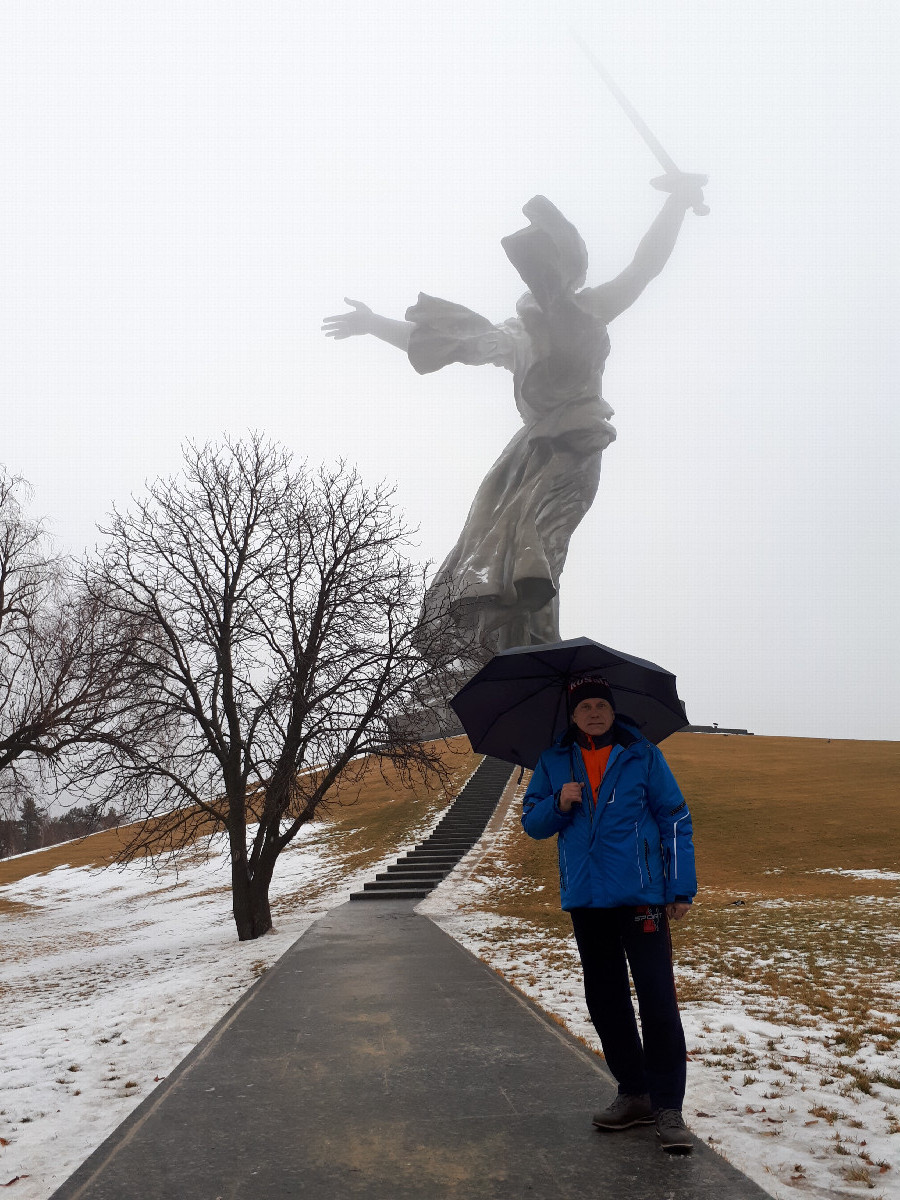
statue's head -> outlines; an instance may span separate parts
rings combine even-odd
[[[541,307],[560,294],[574,291],[584,286],[588,263],[587,249],[577,230],[548,199],[542,196],[535,196],[524,205],[523,212],[530,222],[528,226],[500,240],[504,250],[537,303]]]

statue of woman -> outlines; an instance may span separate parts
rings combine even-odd
[[[592,503],[598,487],[602,452],[617,436],[609,420],[614,412],[601,395],[601,377],[610,346],[607,325],[632,304],[664,266],[673,249],[687,209],[703,203],[697,176],[665,176],[653,184],[670,193],[626,270],[610,281],[593,288],[584,287],[588,262],[586,247],[574,226],[544,196],[533,197],[522,209],[530,225],[501,240],[504,250],[528,289],[517,304],[517,316],[498,325],[464,307],[421,293],[402,321],[382,317],[358,301],[346,299],[354,311],[326,318],[322,330],[337,340],[368,333],[403,350],[418,373],[430,373],[452,362],[501,365],[512,372],[515,401],[523,423],[481,483],[458,541],[437,572],[426,596],[425,613],[451,611],[464,657],[471,657],[474,644],[491,653],[514,646],[559,642],[558,591],[570,538]]]

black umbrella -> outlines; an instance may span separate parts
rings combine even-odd
[[[657,743],[688,724],[685,709],[677,694],[674,675],[653,663],[613,649],[583,637],[549,645],[518,647],[499,653],[464,686],[449,703],[461,721],[474,750],[533,769],[541,755],[568,727],[567,693],[569,681],[583,675],[602,677],[608,684],[615,699],[617,715],[635,725],[648,740]]]

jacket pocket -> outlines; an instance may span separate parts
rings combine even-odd
[[[568,879],[566,854],[564,841],[559,837],[558,842],[559,876],[561,893],[564,894],[568,889]]]
[[[650,848],[646,837],[643,841],[644,862],[646,869],[649,883],[652,885],[653,879],[650,863]]]

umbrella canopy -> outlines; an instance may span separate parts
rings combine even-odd
[[[474,750],[533,769],[541,755],[570,725],[566,699],[569,681],[582,675],[601,676],[609,685],[615,700],[617,715],[638,728],[642,735],[655,744],[688,724],[685,709],[676,692],[675,675],[655,664],[582,637],[549,645],[518,647],[499,653],[460,690],[449,703],[461,721]]]

